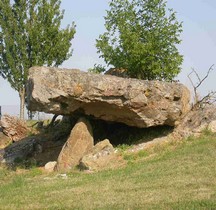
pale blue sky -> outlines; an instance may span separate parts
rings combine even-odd
[[[215,64],[215,70],[208,79],[208,80],[202,88],[201,93],[203,94],[211,90],[216,90],[216,86],[215,82],[216,78],[216,0],[168,0],[168,7],[174,9],[177,13],[178,20],[183,22],[182,44],[178,47],[180,51],[184,56],[184,62],[182,66],[182,71],[178,78],[179,78],[181,82],[190,88],[190,84],[187,78],[187,75],[190,71],[192,67],[196,69],[202,77],[212,64]],[[103,60],[98,59],[99,55],[96,53],[95,40],[100,34],[104,32],[104,21],[103,17],[106,13],[105,10],[108,9],[108,0],[62,0],[62,8],[65,9],[65,17],[63,23],[64,26],[73,22],[74,20],[77,26],[77,30],[73,42],[72,40],[74,52],[72,57],[62,65],[67,68],[78,68],[82,70],[86,70],[91,67],[96,63],[103,63]],[[19,98],[17,93],[11,89],[9,84],[0,77],[0,105],[19,105]]]

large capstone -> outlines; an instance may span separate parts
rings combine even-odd
[[[184,113],[188,111],[190,107],[189,103],[190,97],[188,89],[183,85],[175,82],[171,83],[158,81],[149,81],[127,78],[122,78],[114,76],[89,73],[78,70],[43,67],[32,67],[29,71],[29,75],[27,87],[28,101],[28,108],[33,111],[41,111],[54,114],[67,115],[79,114],[92,116],[107,121],[111,121],[124,123],[130,126],[143,127],[147,127],[161,125],[169,125],[174,126]]]

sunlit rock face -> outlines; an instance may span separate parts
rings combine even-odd
[[[157,81],[149,81],[127,78],[122,78],[114,76],[89,73],[74,69],[64,69],[44,67],[32,67],[29,71],[29,75],[27,87],[27,94],[28,108],[33,111],[41,111],[49,113],[65,115],[71,115],[76,114],[93,116],[95,118],[102,119],[108,121],[125,123],[130,126],[143,127],[148,127],[162,125],[167,125],[174,126],[184,113],[186,113],[190,108],[189,102],[190,96],[188,89],[184,85],[177,83],[172,83]]]

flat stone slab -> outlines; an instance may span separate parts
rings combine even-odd
[[[102,120],[124,123],[130,126],[143,127],[147,127],[161,125],[169,125],[174,126],[176,122],[181,118],[182,114],[186,113],[190,108],[189,102],[190,98],[189,90],[183,85],[179,83],[172,83],[157,81],[148,81],[128,78],[124,78],[108,75],[103,75],[84,72],[79,70],[44,67],[32,67],[29,71],[29,75],[27,87],[28,108],[33,111],[41,111],[49,113],[64,115],[82,114],[89,115]]]

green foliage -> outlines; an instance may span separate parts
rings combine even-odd
[[[122,152],[122,153],[126,151],[130,148],[131,148],[131,146],[127,144],[121,144],[116,147],[118,151]]]
[[[2,167],[1,165],[0,170],[0,180],[2,180],[9,175],[9,169],[8,171],[6,167]]]
[[[88,72],[100,74],[106,71],[105,67],[100,64],[94,64],[94,67],[89,69],[88,68]]]
[[[37,165],[37,161],[33,158],[29,159],[25,159],[17,158],[15,160],[12,168],[14,169],[12,170],[16,170],[17,168],[24,169],[28,169],[35,168]]]
[[[41,175],[42,175],[42,170],[36,167],[31,167],[33,168],[30,168],[28,175],[28,177],[35,177]]]
[[[28,74],[28,69],[33,66],[40,66],[44,65],[51,66],[57,66],[61,64],[70,57],[72,53],[71,49],[71,40],[73,39],[75,32],[75,26],[73,22],[71,26],[69,24],[65,29],[61,29],[60,25],[63,18],[64,12],[60,10],[61,0],[51,0],[47,1],[41,0],[17,0],[13,1],[5,0],[1,0],[0,3],[0,75],[4,78],[8,80],[12,88],[19,92],[21,98],[21,91],[25,95],[25,86]]]
[[[160,0],[111,0],[110,5],[110,9],[105,18],[105,22],[106,32],[100,36],[96,41],[96,45],[98,52],[108,65],[112,65],[117,68],[122,68],[127,69],[129,76],[141,79],[147,79],[172,80],[180,71],[180,66],[184,58],[179,53],[176,47],[181,41],[179,37],[182,30],[182,24],[176,20],[175,12],[171,9],[167,10],[170,12],[167,16],[166,1]]]
[[[13,186],[13,188],[20,188],[24,187],[26,183],[25,184],[25,180],[23,176],[17,176],[19,175],[16,176],[12,179],[11,186]]]
[[[139,152],[135,153],[127,153],[127,152],[124,154],[123,155],[124,160],[126,160],[130,163],[135,163],[133,162],[142,159],[140,158],[145,158],[149,156],[151,153],[149,151],[145,150],[140,150]]]

